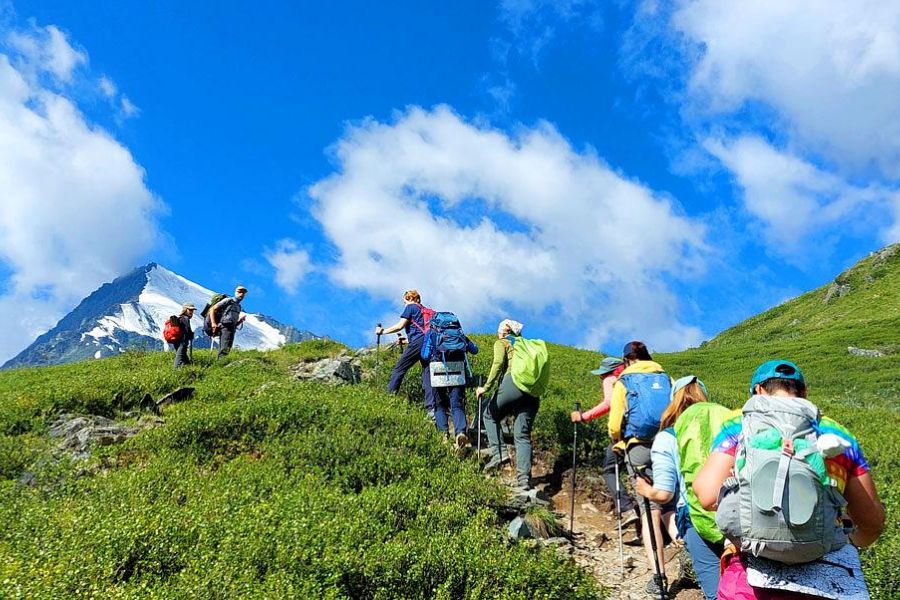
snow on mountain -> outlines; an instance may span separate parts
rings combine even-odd
[[[91,357],[98,358],[124,352],[128,347],[161,350],[167,347],[161,334],[165,323],[170,316],[179,314],[183,303],[192,303],[198,308],[191,323],[196,335],[194,347],[208,347],[210,341],[203,333],[200,312],[214,292],[155,263],[151,263],[104,285],[86,298],[52,330],[44,334],[21,353],[6,363],[3,368],[64,363]],[[284,325],[264,315],[248,314],[235,339],[235,348],[269,350],[290,342],[316,338],[313,334]]]

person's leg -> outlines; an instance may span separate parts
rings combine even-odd
[[[519,392],[512,382],[511,376],[507,374],[501,381],[498,393],[484,402],[483,416],[485,432],[489,442],[489,446],[493,451],[493,455],[487,466],[499,465],[503,454],[502,450],[503,438],[501,428],[501,421],[510,411],[510,398],[514,395],[513,391]]]
[[[173,365],[176,370],[181,366],[181,361],[180,348],[182,344],[174,344],[174,360]]]
[[[438,395],[434,388],[431,386],[430,369],[430,365],[428,361],[420,360],[422,368],[422,387],[424,398],[424,409],[429,412],[433,412],[438,401]]]
[[[514,429],[514,437],[516,452],[517,482],[519,486],[527,489],[531,487],[531,477],[532,457],[533,453],[531,435],[533,423],[539,407],[539,399],[533,397],[523,393],[516,405],[516,415]]]
[[[604,457],[603,470],[603,478],[615,504],[615,497],[616,489],[619,489],[619,507],[623,515],[635,509],[635,503],[632,497],[627,492],[621,481],[616,482],[616,464],[618,461],[620,468],[620,473],[625,471],[624,463],[621,456],[616,453],[613,449],[613,443],[607,445]]]
[[[719,563],[721,552],[721,545],[715,545],[708,542],[701,537],[693,527],[689,527],[684,537],[684,542],[691,559],[695,575],[706,600],[716,600],[720,577],[719,568]]]
[[[445,434],[449,434],[448,413],[448,406],[450,405],[449,388],[436,388],[435,390],[438,400],[437,404],[434,408],[435,424],[436,428]]]
[[[399,389],[404,377],[406,373],[420,358],[421,343],[415,344],[408,344],[394,366],[392,370],[387,388],[387,393],[396,393]]]
[[[223,325],[220,329],[220,347],[217,359],[230,353],[234,341],[235,333],[235,328],[230,326]]]
[[[449,403],[454,425],[454,432],[457,437],[460,433],[467,434],[467,421],[465,411],[465,386],[455,386],[448,389],[449,395]]]
[[[633,479],[638,473],[650,475],[649,469],[650,461],[650,447],[640,444],[634,444],[627,449],[628,458],[627,463],[629,474]],[[646,514],[647,500],[639,496],[638,500],[639,511],[641,515],[641,530],[644,549],[649,569],[656,575],[655,564],[650,536],[651,529],[651,515]],[[664,575],[664,563],[660,563],[660,574]],[[656,524],[658,528],[658,513],[657,511]]]

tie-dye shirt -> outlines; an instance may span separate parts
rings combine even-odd
[[[855,437],[844,427],[828,417],[822,417],[818,425],[818,436],[830,433],[838,436],[849,443],[849,447],[836,457],[824,459],[828,474],[840,492],[843,493],[848,479],[859,476],[869,471],[869,466]],[[733,414],[725,421],[719,433],[714,439],[712,446],[712,452],[722,452],[735,457],[742,427],[742,415],[741,410],[735,410]]]

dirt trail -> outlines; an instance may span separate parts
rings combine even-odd
[[[611,600],[645,600],[652,597],[645,591],[646,582],[651,578],[652,568],[648,568],[643,546],[624,544],[624,579],[621,573],[617,525],[610,498],[601,479],[595,475],[579,475],[576,492],[574,519],[574,543],[567,548],[561,546],[559,551],[568,552],[576,562],[590,572],[604,586],[609,589]],[[559,465],[554,468],[537,460],[533,473],[536,486],[552,499],[552,509],[561,516],[560,522],[568,529],[571,507],[570,482],[571,471],[560,472]],[[703,600],[703,595],[690,577],[684,577],[668,597],[677,600]],[[681,551],[687,558],[687,553],[679,547],[669,545],[666,550],[666,572],[671,585],[678,576]],[[622,530],[625,542],[638,539],[637,525]]]

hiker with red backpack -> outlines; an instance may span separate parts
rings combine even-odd
[[[639,341],[632,341],[624,346],[623,356],[626,366],[614,384],[608,423],[608,431],[616,451],[624,455],[628,471],[633,481],[640,477],[652,482],[651,446],[658,432],[662,415],[670,401],[672,380],[658,363],[654,362],[645,344]],[[649,595],[660,598],[666,598],[665,561],[661,559],[663,544],[661,529],[661,514],[673,510],[675,506],[664,506],[654,502],[647,501],[638,504],[642,518],[642,536],[649,566],[655,572],[645,588]]]
[[[867,462],[855,437],[845,428],[822,414],[808,399],[804,376],[797,365],[787,360],[771,360],[759,366],[750,380],[750,399],[723,424],[712,445],[712,451],[694,481],[693,489],[703,508],[716,511],[716,523],[730,543],[722,559],[723,568],[717,595],[720,600],[792,600],[816,598],[868,599],[857,549],[875,543],[885,527],[885,510],[879,499]]]
[[[546,346],[542,340],[528,340],[521,337],[523,324],[506,318],[498,326],[498,340],[494,342],[493,354],[494,358],[487,382],[475,390],[479,397],[486,395],[499,382],[498,393],[485,404],[482,414],[492,456],[484,467],[485,472],[499,469],[504,460],[502,435],[500,421],[508,416],[514,416],[514,439],[516,455],[517,487],[524,492],[531,489],[532,444],[531,431],[539,406],[540,400],[549,380],[549,364]]]
[[[478,354],[478,346],[466,336],[457,317],[451,312],[436,312],[431,319],[420,354],[421,358],[429,362],[430,383],[436,395],[435,414],[435,427],[449,439],[449,416],[452,416],[456,453],[463,458],[471,446],[467,431],[467,421],[465,411],[466,385],[471,376],[467,354]]]
[[[191,347],[194,335],[191,325],[191,319],[196,309],[192,303],[187,303],[182,306],[182,312],[177,316],[171,316],[167,321],[164,327],[163,336],[166,342],[171,343],[174,347],[175,352],[174,363],[174,369],[192,363],[191,356],[189,351]]]
[[[424,394],[424,406],[430,419],[434,421],[437,402],[436,395],[431,385],[430,379],[429,362],[421,357],[421,352],[430,323],[435,311],[421,304],[421,295],[415,289],[404,292],[404,301],[405,305],[398,322],[394,325],[386,328],[379,326],[375,328],[375,335],[389,334],[404,330],[407,336],[408,343],[392,370],[387,389],[388,393],[397,393],[405,375],[410,368],[418,362],[422,368],[422,387]]]

